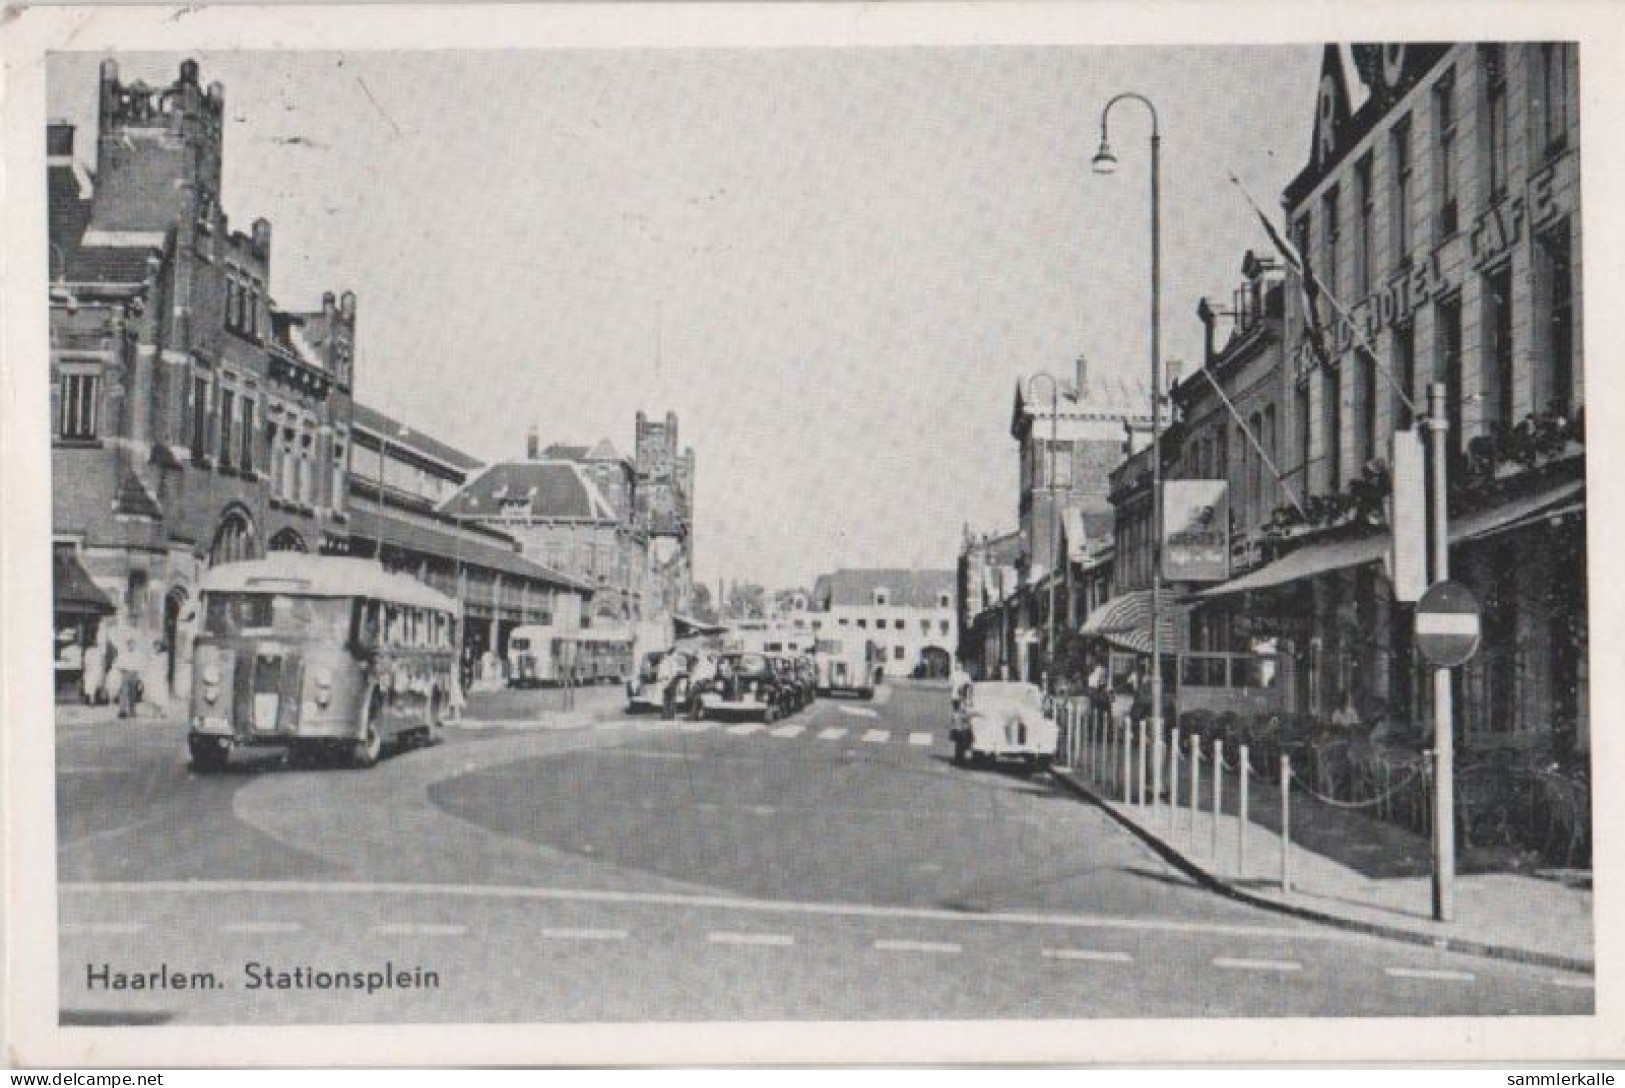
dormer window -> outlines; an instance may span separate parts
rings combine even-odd
[[[873,604],[878,607],[883,607],[887,605],[889,601],[889,591],[884,587],[877,587],[873,592]]]
[[[951,597],[948,592],[939,593],[937,603],[939,608],[946,609],[951,606]]]
[[[531,506],[529,499],[524,498],[503,499],[501,506],[502,517],[524,517],[530,512]]]

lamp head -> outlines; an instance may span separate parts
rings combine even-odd
[[[1119,162],[1111,150],[1107,141],[1103,138],[1098,151],[1092,160],[1092,168],[1095,174],[1109,175],[1115,172]]]

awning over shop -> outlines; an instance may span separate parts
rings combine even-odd
[[[1142,653],[1152,653],[1151,609],[1152,595],[1150,590],[1137,590],[1112,598],[1089,614],[1079,633],[1086,637],[1098,637],[1123,648]],[[1161,632],[1161,649],[1166,652],[1176,652],[1183,649],[1185,640],[1181,636],[1185,626],[1182,621],[1189,610],[1175,603],[1165,589],[1159,598],[1158,626]]]
[[[92,618],[113,614],[116,610],[112,602],[102,590],[96,586],[76,556],[65,552],[58,552],[53,557],[54,610],[57,615],[81,618]]]
[[[1248,574],[1196,594],[1199,599],[1211,599],[1249,591],[1282,586],[1309,577],[1379,561],[1388,553],[1392,538],[1383,531],[1358,537],[1310,544]],[[1452,545],[1476,540],[1513,530],[1558,508],[1583,501],[1584,481],[1566,481],[1526,495],[1510,498],[1487,509],[1452,519],[1448,530]]]
[[[674,614],[672,618],[674,627],[674,637],[679,638],[711,636],[725,633],[728,629],[725,625],[709,623],[693,618]]]
[[[374,504],[367,504],[353,517],[352,536],[370,540],[381,538],[385,545],[421,555],[455,561],[471,567],[480,567],[507,576],[560,586],[582,589],[590,588],[583,582],[545,567],[494,541],[488,542],[456,526],[439,527],[378,509]]]
[[[1358,566],[1380,560],[1389,548],[1390,537],[1383,532],[1358,537],[1325,541],[1304,546],[1275,561],[1241,577],[1203,591],[1196,595],[1198,599],[1211,599],[1243,592],[1282,586],[1308,577]]]
[[[1583,504],[1585,484],[1583,480],[1574,480],[1555,485],[1533,493],[1507,500],[1489,509],[1455,519],[1449,527],[1452,544],[1480,539],[1519,528],[1529,521],[1545,516],[1559,506],[1571,506],[1577,501]]]

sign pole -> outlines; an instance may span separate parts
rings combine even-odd
[[[1434,692],[1434,782],[1432,904],[1434,920],[1449,922],[1454,916],[1455,834],[1453,781],[1453,713],[1450,668],[1436,667],[1433,674]],[[1445,583],[1449,575],[1447,504],[1447,434],[1446,385],[1435,381],[1429,387],[1429,427],[1432,457],[1432,583]]]

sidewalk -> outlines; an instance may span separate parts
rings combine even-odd
[[[1239,843],[1239,788],[1232,774],[1222,790],[1215,842],[1210,766],[1204,763],[1196,814],[1189,807],[1188,765],[1182,763],[1178,811],[1172,813],[1165,796],[1161,804],[1126,804],[1111,771],[1055,766],[1056,779],[1092,800],[1192,877],[1236,899],[1346,928],[1479,954],[1573,970],[1594,972],[1591,872],[1575,870],[1459,872],[1455,882],[1455,920],[1445,924],[1431,920],[1430,844],[1425,838],[1390,823],[1292,794],[1290,819],[1293,841],[1286,853],[1291,891],[1281,887],[1280,795],[1277,785],[1255,778],[1250,781],[1244,864]]]

